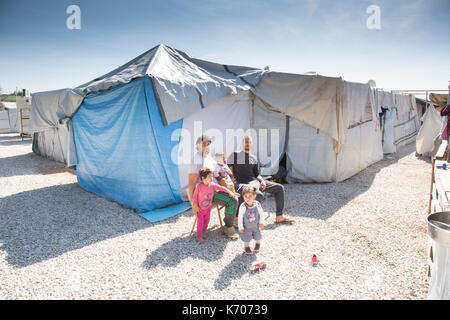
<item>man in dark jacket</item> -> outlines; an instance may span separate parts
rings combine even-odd
[[[241,193],[244,187],[249,185],[257,187],[257,199],[260,203],[264,198],[263,190],[274,195],[276,203],[276,218],[275,223],[283,223],[292,224],[294,221],[283,216],[285,190],[281,184],[265,181],[260,174],[260,165],[258,159],[253,155],[250,152],[253,142],[251,136],[245,136],[243,142],[244,150],[239,152],[235,152],[231,154],[227,162],[232,169],[236,180],[235,191]]]

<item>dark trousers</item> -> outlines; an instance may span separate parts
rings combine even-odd
[[[225,206],[225,211],[224,218],[223,220],[226,227],[232,227],[234,222],[234,219],[236,216],[239,204],[237,199],[230,197],[227,193],[220,191],[216,191],[214,194],[212,203],[221,206]]]
[[[235,187],[236,192],[240,193],[242,195],[239,199],[239,207],[243,200],[242,191],[245,186],[253,186],[258,187],[256,200],[261,202],[265,199],[264,192],[267,192],[274,195],[276,204],[276,215],[279,216],[283,214],[284,204],[285,190],[282,184],[266,181],[266,189],[262,191],[259,188],[260,183],[257,179],[247,184],[236,184]]]

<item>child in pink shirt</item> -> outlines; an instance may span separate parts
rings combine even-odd
[[[194,214],[197,216],[197,240],[203,244],[205,238],[204,233],[206,230],[209,223],[213,196],[215,191],[220,191],[228,193],[232,197],[239,197],[239,194],[231,191],[224,187],[212,182],[212,173],[211,169],[207,168],[202,168],[199,172],[199,176],[201,180],[197,185],[194,192],[192,201]]]

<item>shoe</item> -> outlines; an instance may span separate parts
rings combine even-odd
[[[257,243],[256,245],[255,243],[254,251],[255,253],[259,252],[260,246],[261,245]]]
[[[238,235],[237,235],[233,226],[229,227],[225,227],[224,230],[226,236],[232,240],[236,240],[238,239]]]
[[[252,252],[250,248],[251,247],[245,247],[244,250],[245,254],[250,255],[252,254]]]
[[[290,225],[294,223],[295,221],[291,219],[285,218],[283,220],[279,221],[280,222],[275,221],[276,224],[290,224]]]

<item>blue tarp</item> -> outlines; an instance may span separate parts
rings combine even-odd
[[[134,208],[138,212],[143,212],[166,206],[170,204],[182,202],[180,194],[180,183],[177,164],[171,161],[171,153],[177,154],[179,134],[182,124],[182,119],[164,127],[149,77],[145,77],[116,87],[105,92],[87,95],[73,118],[74,137],[78,161],[77,166],[78,183],[85,189],[98,195],[115,201],[129,208]],[[173,142],[171,136],[176,129],[178,133]]]
[[[191,208],[190,202],[182,202],[182,203],[172,206],[147,212],[140,214],[140,216],[153,223],[168,219]]]

